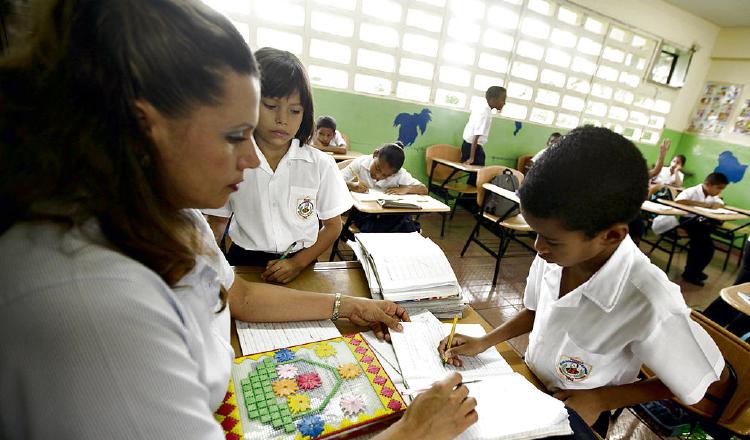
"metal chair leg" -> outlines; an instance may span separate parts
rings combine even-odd
[[[481,226],[481,220],[477,220],[477,223],[472,231],[469,236],[460,254],[461,257],[463,257],[469,245]]]

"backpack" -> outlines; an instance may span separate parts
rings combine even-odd
[[[511,201],[492,192],[486,191],[485,196],[484,212],[497,216],[504,216],[507,218],[520,214],[520,211],[515,202]],[[519,186],[519,182],[517,178],[510,169],[505,169],[504,171],[493,178],[491,183],[499,187],[515,193]],[[511,209],[513,210],[508,213]]]

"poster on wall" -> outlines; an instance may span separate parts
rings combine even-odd
[[[688,132],[696,133],[708,136],[717,136],[722,132],[729,122],[730,117],[741,94],[742,90],[742,85],[711,82],[707,82],[697,106],[691,117]]]
[[[738,117],[734,127],[734,133],[742,134],[750,136],[750,99],[747,99]]]

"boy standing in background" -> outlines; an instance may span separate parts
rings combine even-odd
[[[487,89],[485,96],[487,105],[479,106],[472,111],[463,132],[463,142],[461,150],[461,162],[468,165],[479,165],[483,166],[485,163],[485,154],[483,145],[487,142],[492,120],[492,110],[494,109],[500,112],[505,105],[506,97],[506,89],[499,86],[492,86]],[[468,184],[473,185],[476,183],[476,173],[469,176]]]

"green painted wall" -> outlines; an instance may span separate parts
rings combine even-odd
[[[393,120],[400,112],[417,113],[427,107],[432,113],[432,120],[427,126],[426,134],[418,136],[414,144],[406,148],[406,168],[417,178],[426,183],[424,152],[429,145],[444,143],[460,146],[462,142],[462,133],[469,116],[468,112],[427,105],[423,105],[395,100],[324,89],[314,89],[316,116],[329,115],[336,117],[339,130],[349,135],[352,150],[368,153],[384,142],[394,141],[398,136],[398,127],[393,127]],[[525,122],[520,132],[514,137],[515,124],[513,120],[500,117],[494,117],[489,139],[485,147],[488,165],[496,164],[515,167],[518,156],[535,153],[543,147],[550,133],[561,130]],[[665,129],[662,137],[672,139],[672,146],[667,156],[667,161],[675,154],[684,154],[687,159],[686,171],[693,173],[693,177],[686,179],[686,185],[695,185],[716,167],[718,154],[729,149],[743,163],[750,163],[750,148],[718,141],[672,130]],[[737,184],[730,184],[723,194],[728,204],[750,207],[750,176]],[[658,155],[658,145],[637,144],[649,163],[653,165]]]

